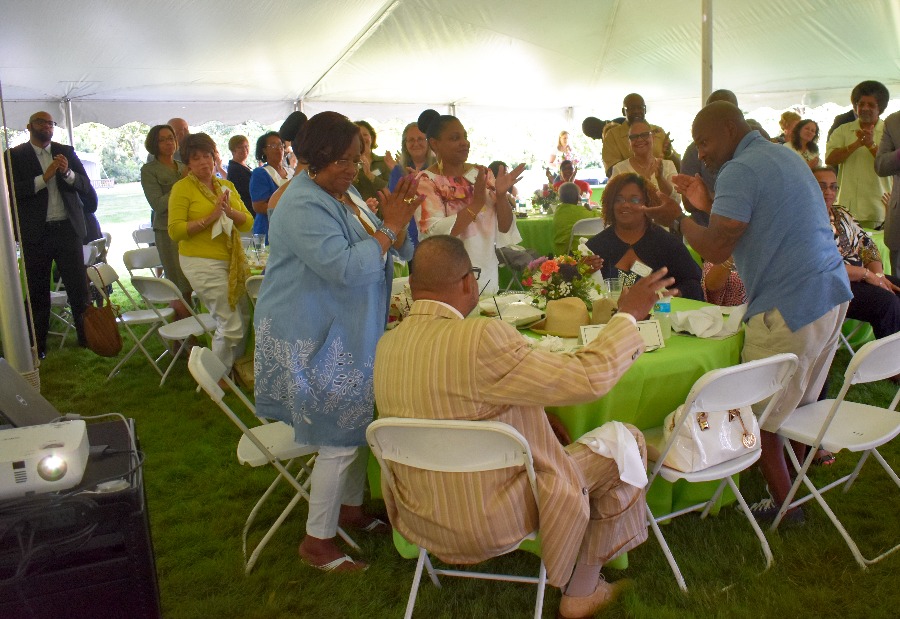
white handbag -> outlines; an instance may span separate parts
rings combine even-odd
[[[678,427],[678,431],[671,448],[665,459],[664,464],[669,467],[683,472],[696,472],[744,455],[760,448],[757,438],[760,432],[758,422],[750,407],[714,412],[697,412]],[[676,426],[683,416],[683,405],[665,417],[663,435],[667,444]]]

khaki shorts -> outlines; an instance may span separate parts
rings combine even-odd
[[[829,369],[838,345],[840,331],[849,302],[837,306],[818,319],[795,331],[790,331],[778,309],[774,309],[751,317],[745,326],[745,340],[742,352],[742,362],[765,358],[780,353],[792,353],[798,356],[799,363],[796,372],[784,391],[780,401],[762,425],[763,430],[775,432],[797,406],[816,401],[827,378]],[[762,413],[768,400],[754,406],[754,412],[758,415]]]

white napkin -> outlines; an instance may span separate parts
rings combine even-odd
[[[746,304],[729,308],[730,314],[727,321],[723,316],[721,307],[716,306],[704,307],[699,309],[675,312],[671,314],[672,328],[677,331],[686,332],[701,338],[721,339],[735,334],[740,329],[742,320],[747,308]]]
[[[223,213],[222,213],[213,225],[211,231],[211,238],[215,238],[220,234],[224,234],[230,236],[233,228],[233,221]]]
[[[644,488],[648,482],[645,466],[636,441],[632,434],[623,423],[616,421],[611,421],[586,433],[576,441],[586,445],[597,454],[614,460],[618,468],[620,477],[622,481],[638,488]]]

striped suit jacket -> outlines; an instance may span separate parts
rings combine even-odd
[[[381,338],[377,348],[374,375],[377,408],[380,417],[493,420],[513,425],[528,440],[533,454],[538,486],[538,506],[532,502],[525,469],[470,473],[441,473],[418,471],[398,465],[395,477],[397,496],[382,484],[391,524],[409,540],[427,547],[446,563],[474,564],[507,550],[540,524],[542,552],[551,585],[560,586],[569,580],[589,519],[588,497],[581,474],[555,438],[542,407],[569,405],[594,400],[607,393],[643,350],[643,342],[636,328],[625,318],[614,318],[596,341],[575,354],[560,354],[531,349],[524,338],[512,327],[498,320],[482,318],[461,320],[446,305],[421,299],[413,304],[408,318]],[[457,534],[460,529],[472,532],[468,537]],[[427,540],[415,531],[428,531]],[[486,512],[489,518],[474,517]]]

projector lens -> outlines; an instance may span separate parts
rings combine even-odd
[[[45,456],[38,464],[37,469],[38,473],[41,478],[47,481],[54,482],[60,480],[67,473],[67,465],[65,460],[55,455]]]

